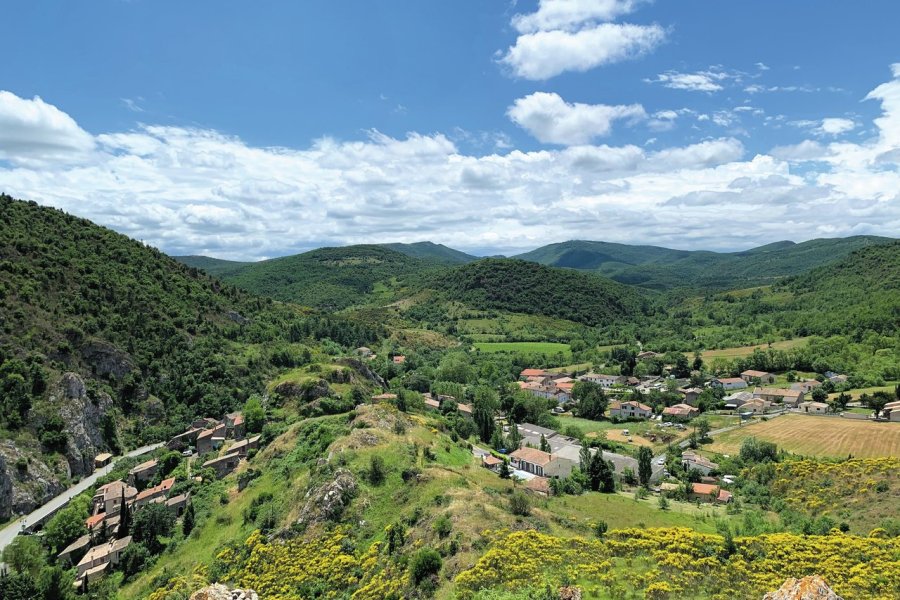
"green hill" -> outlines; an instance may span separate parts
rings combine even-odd
[[[446,298],[463,303],[472,308],[483,310],[500,310],[514,313],[535,314],[564,319],[588,325],[607,324],[617,319],[636,316],[645,308],[642,296],[629,287],[595,275],[552,268],[525,261],[509,259],[485,259],[436,274],[427,281],[427,286],[442,293]]]
[[[174,259],[190,267],[201,270],[212,276],[222,278],[235,273],[244,267],[253,264],[252,262],[233,261],[198,255],[189,255],[187,256],[173,256]]]
[[[652,246],[635,246],[605,242],[573,241],[549,245],[515,257],[548,265],[595,272],[623,283],[661,290],[679,287],[710,288],[721,289],[767,285],[789,276],[801,274],[821,265],[837,260],[860,248],[872,245],[891,243],[892,239],[874,236],[856,236],[845,238],[811,240],[801,243],[782,241],[741,252],[727,253],[675,250]]]
[[[222,275],[223,279],[245,289],[281,300],[331,311],[335,311],[371,301],[373,292],[380,290],[376,284],[442,267],[438,262],[419,259],[379,245],[359,245],[343,247],[324,248],[301,254],[273,259],[250,264],[232,273]]]
[[[401,253],[411,257],[426,260],[452,265],[464,264],[478,260],[478,257],[467,254],[440,244],[427,241],[408,244],[402,243],[396,243],[380,244],[384,247]]]

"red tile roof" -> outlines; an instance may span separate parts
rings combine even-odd
[[[522,461],[541,466],[548,464],[552,459],[551,455],[538,449],[525,447],[515,451],[510,456]]]
[[[520,377],[540,376],[547,375],[546,371],[541,369],[537,369],[529,368],[530,369],[525,369],[520,373]]]

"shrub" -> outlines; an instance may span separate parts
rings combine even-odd
[[[445,514],[440,516],[435,522],[433,526],[435,531],[440,538],[445,538],[449,535],[452,530],[452,523],[449,517]]]
[[[435,549],[426,547],[418,551],[414,556],[411,562],[410,570],[413,582],[417,585],[426,579],[435,576],[439,573],[442,566],[442,560],[440,555]]]
[[[371,484],[377,486],[382,484],[386,478],[387,470],[383,458],[379,455],[373,455],[370,459],[369,469],[367,474],[367,478]]]
[[[522,516],[528,516],[530,513],[530,502],[528,497],[524,493],[519,491],[512,494],[509,501],[510,507],[510,511],[513,515]]]

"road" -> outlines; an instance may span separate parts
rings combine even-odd
[[[124,455],[113,460],[111,464],[94,472],[49,501],[27,515],[12,522],[0,531],[0,556],[3,551],[15,538],[19,534],[23,527],[44,520],[62,508],[73,498],[91,487],[100,478],[110,473],[116,463],[122,458],[140,456],[162,447],[164,443],[157,443],[132,450]]]

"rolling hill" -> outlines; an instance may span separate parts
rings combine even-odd
[[[676,250],[653,246],[636,246],[604,242],[572,241],[550,245],[513,257],[547,265],[593,272],[609,277],[619,282],[659,290],[685,287],[722,289],[766,285],[787,277],[804,273],[816,267],[842,258],[859,248],[893,242],[890,238],[871,236],[855,236],[846,238],[818,239],[800,243],[783,241],[740,252],[728,253]]]
[[[380,244],[380,246],[396,251],[411,257],[450,265],[464,264],[478,260],[480,258],[448,247],[441,244],[437,244],[427,241],[408,244],[402,243],[394,243]]]
[[[189,255],[187,256],[173,256],[174,259],[190,267],[198,269],[214,277],[224,278],[235,273],[245,267],[254,263],[251,262],[233,261],[198,255]]]

